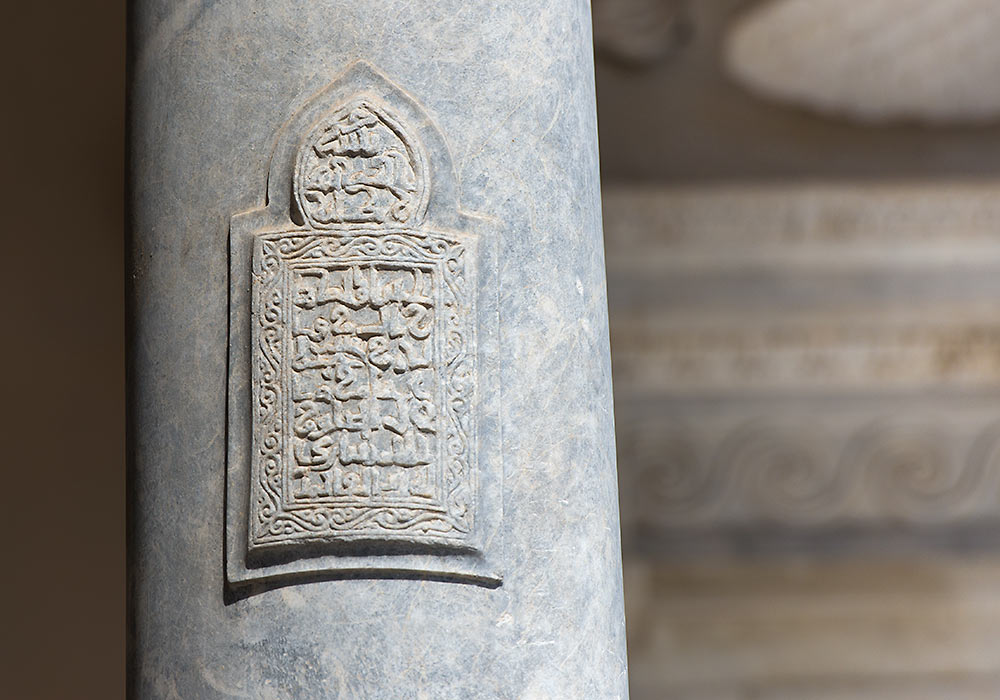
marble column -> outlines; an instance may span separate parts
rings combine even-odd
[[[500,4],[456,2],[172,2],[140,0],[130,17],[130,463],[131,695],[137,698],[626,698],[627,692],[617,496],[589,6],[582,1],[520,0]]]

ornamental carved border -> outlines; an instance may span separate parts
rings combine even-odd
[[[501,584],[503,472],[499,407],[499,302],[497,221],[461,210],[458,183],[446,140],[422,106],[372,66],[358,60],[308,100],[279,129],[271,156],[264,204],[231,218],[226,519],[226,578],[230,585],[303,577],[392,577],[429,578],[494,587]]]
[[[387,107],[371,99],[355,99],[339,107],[312,128],[297,156],[293,184],[297,206],[310,228],[326,229],[355,224],[402,225],[419,221],[426,211],[428,196],[428,173],[422,147]]]
[[[259,238],[254,253],[255,308],[254,347],[255,460],[251,521],[252,547],[280,545],[300,540],[400,539],[425,543],[463,542],[472,530],[475,510],[475,329],[470,321],[474,316],[474,242],[401,230],[338,236],[297,232],[267,235]],[[325,346],[303,337],[315,356],[300,363],[308,367],[297,374],[294,341],[296,307],[294,272],[338,268],[379,272],[379,266],[398,273],[422,269],[429,273],[435,293],[429,308],[438,315],[426,330],[430,357],[415,359],[400,352],[392,362],[390,341],[378,325],[367,328],[360,339],[358,330],[339,333],[328,321],[324,334],[308,328]],[[425,459],[401,457],[391,441],[379,446],[364,433],[389,433],[396,443],[403,443],[407,434],[417,432],[412,425],[386,430],[384,425],[398,419],[397,411],[377,417],[379,426],[364,425],[364,416],[347,428],[310,419],[316,439],[298,438],[304,402],[328,409],[336,396],[317,397],[329,384],[292,386],[306,372],[329,376],[337,383],[340,357],[355,358],[367,374],[403,376],[416,364],[418,371],[441,384],[425,404],[432,407],[423,426],[435,449]],[[290,492],[311,473],[318,477],[319,497],[295,499]],[[370,299],[358,307],[391,308],[414,290],[389,291],[381,303]],[[406,491],[378,488],[389,469]],[[309,453],[321,456],[311,468],[294,445],[306,442]],[[355,470],[347,463],[348,439],[358,435],[352,455]],[[366,385],[358,402],[378,400]],[[377,289],[354,289],[355,297],[372,297]],[[370,446],[369,455],[357,455],[357,448]],[[340,301],[332,301],[337,310],[346,308]],[[410,476],[420,474],[418,489]],[[315,446],[334,435],[324,448]],[[399,399],[382,399],[383,403],[398,403]]]

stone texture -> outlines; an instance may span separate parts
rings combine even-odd
[[[137,3],[132,14],[130,263],[133,282],[132,411],[132,693],[140,698],[627,698],[610,374],[589,5],[527,0],[496,6],[464,2],[270,3],[252,6],[235,0],[181,4],[151,0]],[[270,443],[265,424],[301,432],[299,469],[286,472],[281,502],[324,497],[322,419],[294,422],[315,407],[286,405],[292,415],[272,424],[249,407],[268,382],[250,345],[252,324],[270,322],[267,249],[299,236],[323,254],[302,265],[285,256],[293,298],[285,308],[289,350],[301,336],[303,357],[328,350],[303,281],[327,273],[327,284],[313,290],[333,319],[332,299],[363,276],[420,297],[406,275],[424,262],[370,252],[400,241],[463,242],[467,269],[476,273],[455,318],[476,327],[477,345],[467,373],[476,396],[460,420],[477,431],[474,453],[455,446],[479,484],[468,483],[472,540],[442,543],[424,531],[390,542],[381,530],[326,532],[305,546],[288,530],[274,530],[283,554],[266,573],[240,558],[253,538],[233,525],[272,513],[250,501],[248,445]],[[381,457],[350,442],[342,452],[397,472],[394,482],[441,457],[401,421],[394,424],[399,441],[378,432],[401,414],[371,402],[360,414]],[[433,368],[439,380],[452,360],[432,353],[423,369],[409,362],[421,354],[394,346],[392,366],[371,354],[372,338],[397,339],[389,310],[379,330],[352,332],[352,348],[364,342],[370,368],[398,368],[379,392],[413,392],[410,371]],[[276,385],[320,404],[354,365],[331,363],[329,379],[282,365]],[[347,321],[372,325],[375,311],[404,301],[352,301]],[[344,251],[363,238],[373,241],[357,267]],[[428,262],[428,275],[440,284],[447,274]],[[483,576],[453,563],[486,564]],[[331,564],[352,557],[348,572]],[[374,132],[351,131],[366,122]]]

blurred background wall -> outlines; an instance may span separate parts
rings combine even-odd
[[[990,0],[593,0],[601,145],[632,697],[693,699],[1000,698],[1000,42],[1000,2]]]

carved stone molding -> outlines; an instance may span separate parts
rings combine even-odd
[[[914,319],[908,322],[878,320],[874,318],[797,319],[792,321],[761,317],[755,325],[742,318],[704,325],[631,318],[616,324],[618,376],[622,389],[644,394],[689,394],[703,392],[740,393],[750,391],[824,391],[838,394],[861,391],[928,388],[1000,389],[1000,322],[984,318],[963,322],[944,319]]]
[[[495,256],[485,241],[488,225],[458,210],[451,164],[442,138],[414,100],[365,63],[357,63],[300,109],[281,130],[271,165],[267,206],[232,218],[228,575],[231,582],[295,575],[407,574],[499,584],[498,557],[501,477],[492,410],[479,398],[495,384],[496,316]]]
[[[1000,207],[996,183],[967,185],[691,187],[606,187],[604,204],[623,521],[642,546],[694,547],[716,538],[736,547],[753,539],[764,546],[796,534],[836,542],[843,531],[865,532],[877,538],[913,533],[914,541],[959,532],[977,542],[1000,521],[1000,239],[997,235]]]
[[[666,529],[731,528],[766,525],[790,528],[877,525],[935,526],[963,521],[1000,520],[1000,422],[985,415],[969,416],[963,425],[942,416],[920,418],[900,409],[898,413],[871,417],[832,417],[822,410],[807,418],[766,414],[758,403],[755,418],[737,414],[725,417],[677,414],[624,427],[619,457],[637,469],[623,488],[623,501],[630,504],[631,524],[652,532]]]

